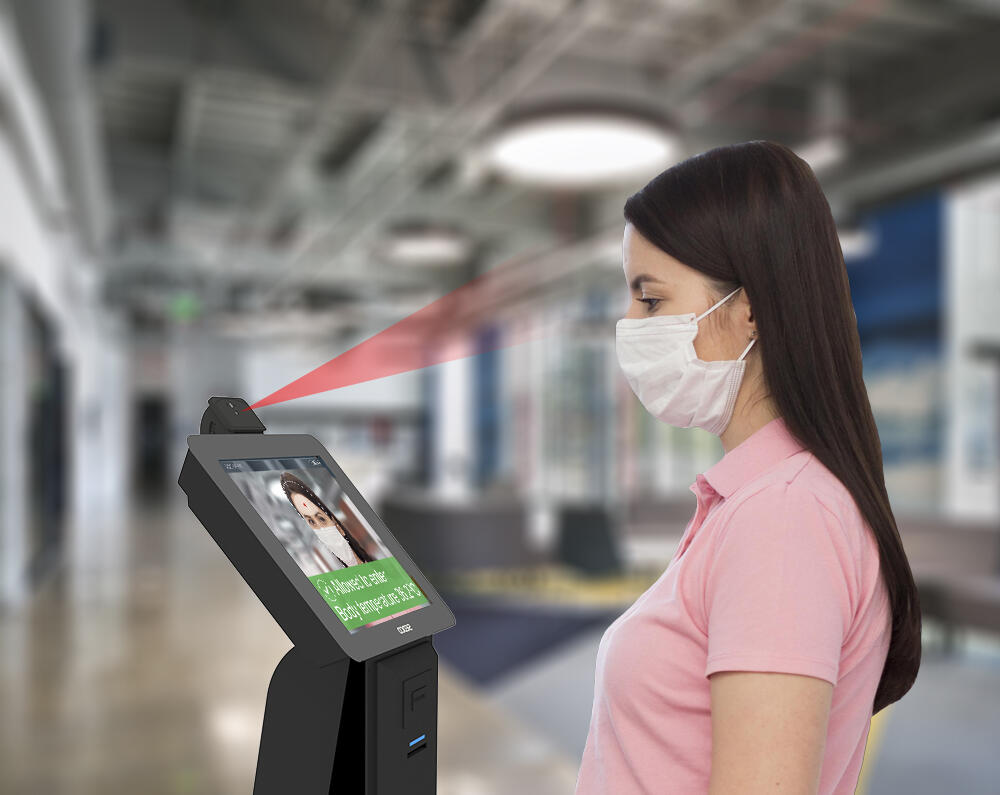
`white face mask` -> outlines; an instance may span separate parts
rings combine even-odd
[[[315,533],[329,550],[339,558],[346,565],[353,565],[357,559],[349,543],[337,527],[330,528],[319,528],[314,530]]]
[[[616,353],[621,368],[632,389],[647,410],[660,420],[676,427],[700,427],[716,435],[721,434],[729,424],[746,364],[744,357],[756,340],[752,339],[737,360],[704,361],[698,358],[693,343],[698,331],[698,321],[714,310],[742,288],[738,288],[697,317],[692,313],[621,319],[616,323]]]

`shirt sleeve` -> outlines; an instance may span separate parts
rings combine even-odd
[[[716,539],[714,552],[706,567],[705,604],[708,632],[707,676],[721,670],[794,673],[821,678],[836,685],[838,678],[841,649],[852,620],[853,558],[840,521],[808,488],[784,482],[763,488],[738,505]]]

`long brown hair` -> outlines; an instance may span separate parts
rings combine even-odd
[[[707,150],[665,170],[625,201],[624,216],[644,238],[682,263],[706,274],[719,299],[739,286],[744,286],[760,338],[759,352],[765,385],[789,431],[847,486],[878,544],[881,572],[893,611],[890,647],[874,699],[873,714],[902,698],[915,682],[921,659],[921,613],[918,593],[889,501],[884,479],[881,445],[863,378],[860,342],[842,250],[830,207],[810,166],[789,148],[776,142],[756,140]]]

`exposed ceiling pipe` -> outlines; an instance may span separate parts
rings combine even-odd
[[[343,256],[349,256],[407,200],[420,188],[420,175],[427,162],[443,155],[454,153],[469,145],[534,81],[591,28],[607,0],[569,0],[563,3],[563,12],[550,20],[543,31],[514,62],[506,67],[487,88],[459,101],[444,114],[432,119],[430,124],[394,171],[352,196],[351,213],[346,212],[321,235],[322,239],[340,235],[349,228],[346,240],[340,241]],[[288,284],[290,274],[308,252],[299,252],[285,261],[278,271],[272,288],[265,293],[264,301],[272,300]],[[300,282],[308,273],[308,268],[300,268],[295,276]],[[466,36],[478,35],[482,29],[476,28]],[[475,56],[474,52],[465,51],[465,56]],[[467,43],[476,39],[464,38]]]
[[[854,207],[921,189],[957,181],[970,176],[978,176],[990,169],[1000,168],[1000,123],[994,122],[946,141],[942,140],[924,145],[921,149],[894,157],[880,156],[877,164],[861,163],[851,167],[849,171],[832,179],[823,187],[831,202]]]
[[[424,162],[418,155],[429,147],[454,153],[466,146],[533,80],[541,74],[588,29],[606,5],[598,0],[582,0],[573,6],[573,16],[565,15],[533,44],[494,86],[477,94],[469,104],[459,103],[432,125],[430,137],[408,154],[403,167],[394,170],[388,179],[373,182],[366,192],[351,192],[351,213],[346,213],[323,234],[321,240],[335,238],[341,258],[356,255],[368,236],[419,188],[418,166]],[[716,68],[723,53],[741,53],[747,45],[755,46],[773,28],[783,26],[789,18],[801,18],[803,0],[777,0],[768,10],[721,45],[712,48],[691,67],[672,77],[663,92],[679,104],[691,84]],[[785,46],[788,51],[780,61],[760,54],[754,61],[763,62],[756,70],[761,79],[792,60],[800,59],[811,49],[817,49],[832,36],[839,36],[878,12],[888,0],[852,0],[845,8],[816,27],[807,29]],[[298,251],[278,269],[278,277],[264,299],[271,298],[287,285],[289,272],[312,251]],[[311,266],[298,267],[296,278],[301,281],[310,275]],[[439,135],[444,128],[448,130],[448,136]]]
[[[339,58],[338,66],[316,100],[314,112],[297,140],[290,143],[287,155],[272,172],[268,173],[261,192],[236,211],[226,240],[219,248],[214,259],[216,263],[237,261],[244,255],[247,245],[241,246],[236,242],[245,228],[258,229],[267,227],[282,205],[290,188],[298,177],[311,166],[328,140],[330,122],[340,110],[342,97],[349,94],[351,81],[374,45],[383,39],[386,30],[394,18],[391,10],[378,4],[366,5],[359,4],[354,17],[356,26]]]
[[[90,19],[89,3],[84,0],[14,0],[13,7],[27,62],[44,103],[62,162],[73,214],[77,218],[84,245],[96,256],[103,254],[108,239],[111,222],[111,208],[105,161],[90,82],[87,55],[88,28]]]

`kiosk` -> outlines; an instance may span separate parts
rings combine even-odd
[[[265,428],[243,399],[228,397],[210,398],[199,435],[188,436],[188,450],[178,481],[193,512],[294,644],[277,666],[269,684],[254,784],[254,795],[295,792],[299,795],[430,795],[436,792],[437,742],[437,656],[431,636],[456,624],[454,615],[326,449],[311,435],[264,435]]]

